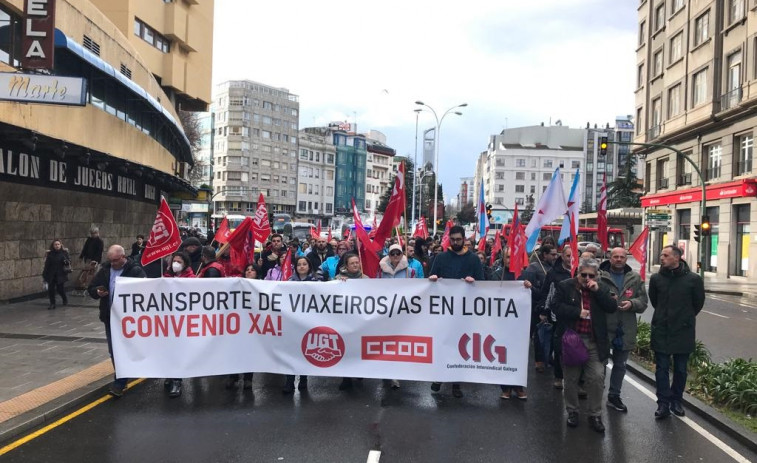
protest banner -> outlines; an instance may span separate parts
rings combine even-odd
[[[263,281],[238,278],[212,279],[140,279],[118,278],[111,311],[111,330],[117,377],[197,377],[249,371],[287,374],[526,385],[531,297],[521,282],[465,282],[458,280],[353,280],[322,283]]]

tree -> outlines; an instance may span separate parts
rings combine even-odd
[[[524,210],[519,212],[519,221],[522,223],[528,223],[531,219],[533,215],[535,203],[533,194],[526,195],[526,206]]]
[[[178,110],[179,119],[185,134],[190,144],[194,164],[189,171],[189,179],[192,184],[196,184],[202,181],[202,177],[203,167],[209,163],[198,158],[202,143],[202,128],[199,117],[198,112],[193,112]]]
[[[641,207],[641,194],[637,177],[633,169],[636,163],[635,156],[630,155],[626,157],[627,161],[623,167],[623,176],[620,176],[608,185],[608,194],[607,192],[608,203],[607,208],[610,209],[626,207]]]
[[[458,223],[462,224],[473,223],[477,221],[476,212],[473,202],[468,202],[461,207],[457,214],[457,219]]]
[[[414,164],[408,157],[405,161],[405,183],[406,205],[407,209],[410,210],[412,205],[412,194],[414,186]],[[392,179],[388,189],[381,196],[379,204],[376,209],[377,212],[383,214],[387,206],[393,190],[396,174],[392,178]]]

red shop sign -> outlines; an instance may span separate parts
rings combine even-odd
[[[752,197],[757,196],[757,179],[743,179],[737,181],[721,184],[708,186],[706,192],[706,198],[708,201],[713,200],[740,197]],[[661,193],[645,196],[641,198],[643,208],[665,205],[689,203],[701,201],[702,193],[701,188],[691,188],[684,190]]]

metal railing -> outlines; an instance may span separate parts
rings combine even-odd
[[[736,163],[736,175],[745,175],[751,173],[752,169],[752,159],[745,160],[741,160]]]
[[[705,170],[705,174],[706,180],[710,180],[719,178],[721,174],[721,168],[719,167],[712,167],[714,168],[709,168]]]
[[[668,188],[668,185],[669,183],[667,178],[659,178],[657,181],[657,188],[660,189],[664,189]]]
[[[648,130],[646,136],[647,134],[646,138],[649,142],[649,140],[653,140],[659,137],[661,130],[661,125],[655,125]]]
[[[682,175],[681,174],[678,178],[678,186],[687,185],[691,185],[692,181],[692,177],[690,172]]]
[[[721,105],[721,111],[727,110],[732,108],[736,106],[742,99],[742,88],[740,87],[727,92],[729,93],[722,94],[720,103]]]

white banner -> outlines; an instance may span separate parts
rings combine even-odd
[[[261,281],[238,278],[212,279],[142,279],[118,278],[111,314],[111,330],[117,377],[172,378],[206,376],[246,372],[261,372],[323,376],[466,382],[525,385],[527,377],[531,302],[530,291],[520,282],[475,282],[471,284],[458,280],[391,279],[335,281],[326,283]]]

